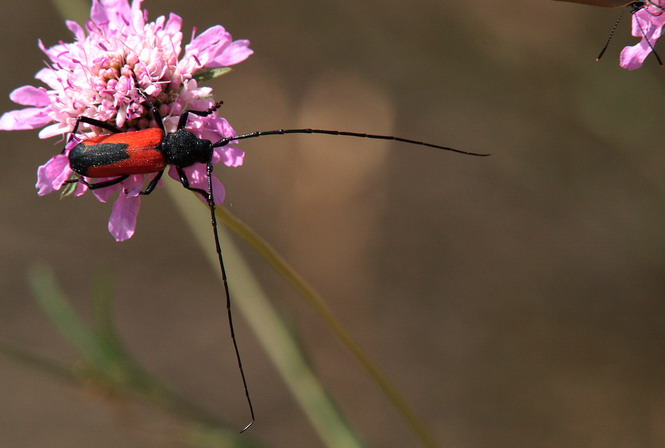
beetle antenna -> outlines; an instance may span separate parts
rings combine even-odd
[[[620,22],[624,16],[626,9],[623,9],[612,28],[605,44],[596,59],[596,61],[600,61],[600,60],[608,48],[611,41]],[[643,9],[648,9],[649,6],[653,6],[657,7],[661,10],[660,14],[651,14],[654,15],[661,15],[664,9],[660,6],[648,1],[637,1],[627,6],[631,9],[631,14],[634,14]],[[658,61],[659,65],[663,66],[663,62],[648,38],[646,37],[646,33],[638,19],[636,21],[644,39]]]
[[[606,42],[596,59],[596,61],[600,61],[600,60],[606,51],[618,27],[618,26],[625,14],[626,9],[622,9],[622,10],[619,16],[611,29],[610,33]]]
[[[227,145],[233,141],[271,135],[300,134],[321,134],[337,136],[344,136],[364,138],[385,140],[401,142],[409,144],[429,147],[442,150],[450,151],[462,154],[474,156],[488,156],[491,154],[485,153],[475,153],[415,140],[392,136],[384,135],[361,133],[347,131],[329,130],[304,128],[302,129],[282,129],[266,131],[257,131],[233,137],[224,138],[213,144],[213,147],[222,147]]]
[[[226,271],[223,259],[216,219],[215,206],[213,191],[212,175],[213,167],[212,163],[207,163],[208,189],[208,203],[211,215],[211,222],[215,244],[216,251],[222,277],[225,292],[227,313],[230,332],[237,360],[238,367],[240,372],[246,399],[250,411],[251,421],[239,432],[243,433],[253,425],[255,421],[255,415],[244,370],[237,340],[235,334],[231,304],[231,299]]]

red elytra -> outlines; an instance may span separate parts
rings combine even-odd
[[[105,159],[99,155],[105,147],[109,156],[113,154],[122,154],[123,158],[119,160],[115,158],[108,158],[102,165],[88,166],[83,174],[88,177],[97,178],[136,174],[156,173],[164,169],[167,164],[163,152],[159,149],[166,133],[159,128],[150,128],[144,130],[96,136],[82,141],[77,148],[80,152],[94,151],[98,158]]]

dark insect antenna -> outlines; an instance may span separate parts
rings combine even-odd
[[[221,147],[225,146],[231,142],[244,139],[273,135],[300,134],[320,134],[336,136],[344,136],[384,140],[400,142],[415,145],[428,147],[436,149],[449,151],[466,155],[484,157],[492,154],[486,153],[475,153],[415,140],[392,136],[345,131],[304,128],[298,129],[281,129],[266,131],[257,131],[233,137],[223,138],[213,145],[213,147]]]
[[[648,9],[649,6],[654,6],[661,10],[659,14],[652,14],[655,15],[659,15],[663,13],[663,7],[655,4],[647,0],[640,1],[637,1],[626,5],[631,11],[632,15],[643,9]],[[606,42],[596,59],[596,61],[600,61],[607,49],[613,37],[618,26],[625,14],[626,10],[623,9],[613,26]],[[648,38],[646,37],[646,33],[641,24],[638,20],[636,21],[645,40],[657,60],[659,65],[663,66],[663,62]]]

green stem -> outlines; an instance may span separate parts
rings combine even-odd
[[[220,207],[217,214],[220,220],[255,249],[266,261],[298,291],[304,296],[307,301],[332,330],[335,335],[354,356],[379,386],[395,407],[424,447],[438,447],[436,440],[420,418],[410,406],[377,364],[344,327],[331,310],[321,295],[288,264],[276,251],[271,245],[264,240],[246,224],[232,214],[225,207]]]
[[[30,352],[9,345],[0,341],[0,354],[17,362],[31,368],[72,384],[76,384],[76,378],[68,367],[58,362]]]
[[[330,447],[359,448],[364,446],[343,416],[312,370],[305,355],[302,351],[300,345],[271,302],[239,252],[234,242],[224,227],[220,227],[220,238],[227,270],[231,279],[230,285],[234,309],[238,309],[245,318],[296,400],[303,410],[324,443]],[[175,182],[166,182],[167,189],[190,226],[210,262],[217,268],[217,256],[211,240],[211,232],[209,224],[203,227],[201,223],[210,222],[210,215],[189,192]],[[248,374],[249,389],[251,393],[252,381],[251,370]],[[261,420],[260,408],[256,419]]]
[[[98,329],[94,330],[81,319],[60,288],[51,269],[45,266],[33,266],[28,277],[34,294],[43,311],[58,330],[78,349],[83,361],[70,367],[40,356],[0,343],[0,353],[35,369],[75,384],[92,384],[104,390],[147,402],[187,422],[188,426],[187,438],[192,440],[192,446],[205,446],[196,443],[197,434],[209,442],[206,446],[226,446],[231,443],[236,447],[255,448],[259,445],[221,422],[213,415],[176,393],[157,378],[143,369],[116,335],[111,306],[111,288],[109,283],[96,285],[99,290],[93,300]]]

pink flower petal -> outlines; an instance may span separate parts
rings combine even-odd
[[[91,14],[91,21],[96,24],[100,25],[108,22],[108,19],[105,6],[100,2],[96,1],[92,3]]]
[[[10,93],[10,99],[14,102],[21,105],[27,106],[44,107],[49,105],[51,101],[45,89],[27,85],[16,89]]]
[[[214,201],[216,205],[222,204],[224,202],[226,194],[225,187],[219,179],[213,175],[212,177]]]
[[[109,200],[111,196],[121,188],[121,184],[116,184],[103,188],[99,188],[92,190],[93,194],[99,202],[105,203]],[[111,178],[85,178],[86,181],[92,185],[93,184],[113,179]]]
[[[131,9],[127,0],[101,0],[93,2],[91,12],[91,20],[101,28],[106,30],[111,29],[118,29],[124,26],[128,23],[131,16]]]
[[[43,126],[52,121],[47,112],[47,108],[33,108],[31,107],[12,111],[4,113],[0,118],[0,130],[22,130],[35,129]]]
[[[58,78],[56,71],[49,68],[44,68],[39,70],[35,76],[35,78],[41,81],[53,89],[61,87],[61,82]]]
[[[140,196],[129,196],[122,191],[114,203],[108,225],[108,229],[112,236],[119,242],[124,241],[132,237],[135,231],[136,224],[141,202]]]
[[[236,40],[228,45],[210,61],[205,65],[209,67],[224,67],[237,64],[243,61],[253,54],[253,50],[249,49],[250,42],[247,40]]]
[[[216,158],[219,158],[226,166],[233,167],[237,167],[242,165],[244,161],[245,152],[235,146],[231,145],[215,148],[215,152]]]
[[[77,185],[77,187],[74,193],[74,194],[75,197],[79,197],[86,193],[88,191],[88,187],[83,184],[84,183],[78,182]]]
[[[142,0],[133,0],[131,7],[131,12],[132,24],[135,30],[141,30],[144,28],[145,24],[143,12],[141,9]]]
[[[59,154],[54,157],[38,168],[36,188],[38,189],[38,195],[42,196],[60,189],[64,183],[70,176],[73,172],[70,168],[68,158],[63,154]]]
[[[139,196],[141,191],[143,190],[144,180],[144,175],[133,175],[121,183],[124,191],[128,196],[133,197]]]
[[[169,34],[173,34],[181,32],[182,22],[182,18],[174,13],[169,14],[169,19],[165,25],[165,31]]]
[[[224,27],[220,25],[216,25],[206,30],[195,38],[193,39],[191,43],[186,46],[186,50],[198,50],[201,52],[208,52],[211,47],[215,48],[218,46],[223,46],[231,42],[232,39],[230,33],[227,32]]]
[[[620,58],[620,66],[625,69],[632,70],[640,68],[647,56],[651,53],[651,49],[646,41],[643,39],[641,42],[633,46],[627,46],[621,51]]]
[[[202,164],[197,164],[191,167],[183,168],[188,179],[190,187],[200,189],[207,192],[209,188],[206,166]],[[221,204],[224,200],[226,192],[222,183],[213,175],[212,177],[213,187],[213,193],[215,204]],[[174,166],[169,171],[169,176],[180,182],[179,176]],[[201,195],[197,195],[201,200],[207,203],[207,198]]]
[[[83,41],[85,38],[85,33],[82,27],[77,23],[73,21],[67,19],[66,24],[66,25],[74,35],[77,41]]]
[[[71,131],[72,130],[61,123],[55,123],[42,129],[38,134],[40,139],[44,139],[56,136],[60,136]]]
[[[186,128],[190,130],[200,138],[212,141],[214,143],[220,140],[224,136],[232,136],[236,135],[234,130],[224,118],[215,116],[201,117],[190,113]],[[200,106],[195,103],[194,104],[191,109],[194,110],[204,110],[211,106],[212,101],[209,101]]]
[[[654,6],[649,5],[634,13],[632,19],[632,28],[631,33],[634,36],[643,38],[637,45],[625,47],[621,52],[620,61],[620,66],[630,70],[634,70],[641,67],[647,56],[653,51],[653,47],[662,34],[663,27],[665,24],[665,16],[660,6],[654,4]]]
[[[120,189],[122,194],[125,194],[131,197],[138,196],[143,187],[144,181],[144,175],[134,175],[121,182],[104,188],[99,188],[92,190],[93,193],[98,200],[103,203],[107,202],[114,193]],[[85,178],[88,183],[92,184],[112,180],[115,178]]]
[[[197,164],[193,166],[185,169],[189,180],[190,186],[194,188],[198,188],[205,191],[208,191],[209,185],[206,166],[201,164]],[[212,177],[213,189],[213,195],[215,204],[220,204],[224,201],[225,195],[225,190],[221,182],[213,175]],[[206,197],[201,199],[206,200]]]

